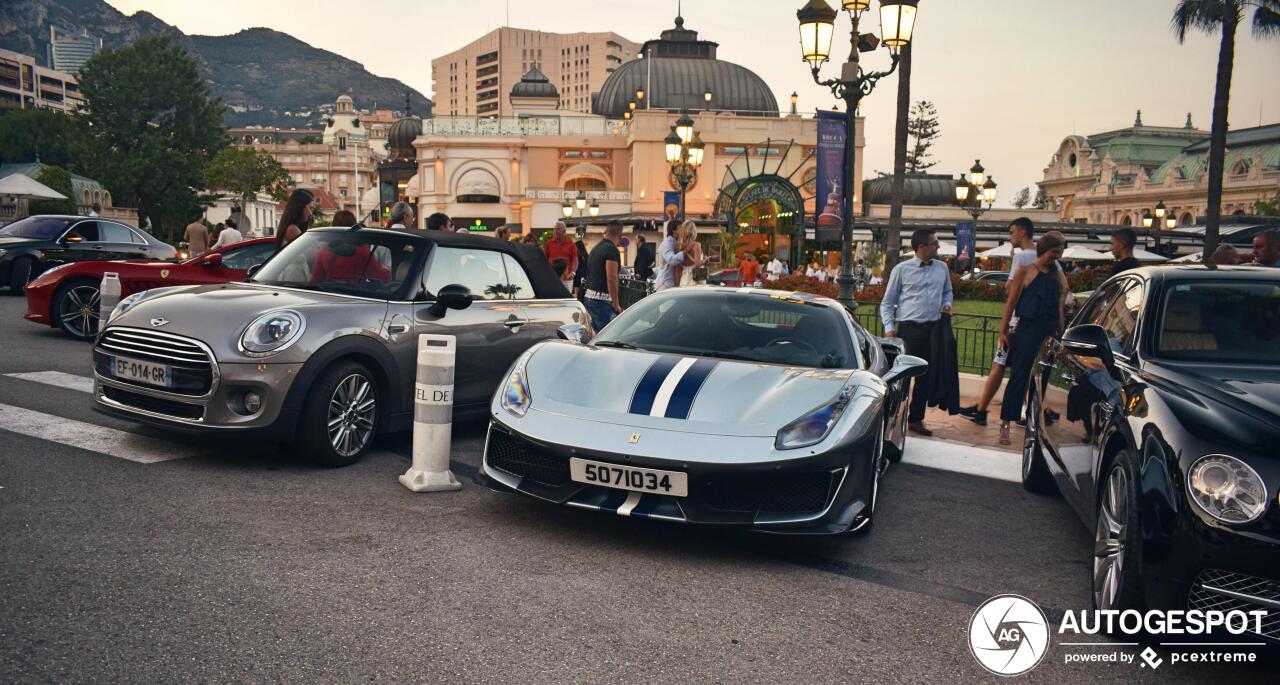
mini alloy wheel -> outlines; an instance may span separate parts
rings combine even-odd
[[[346,466],[357,462],[371,446],[379,425],[379,389],[374,374],[363,364],[353,361],[340,361],[323,371],[307,389],[299,426],[299,438],[305,455],[324,466],[335,467]]]
[[[377,405],[372,381],[360,373],[352,373],[339,382],[330,399],[327,426],[330,444],[335,452],[342,457],[349,458],[356,456],[369,444],[374,432]]]

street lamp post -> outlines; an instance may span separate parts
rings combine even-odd
[[[862,14],[871,7],[871,0],[841,0],[841,7],[848,12],[852,24],[850,38],[851,51],[839,78],[821,80],[820,70],[831,54],[837,12],[823,0],[810,0],[797,12],[803,57],[809,63],[815,84],[830,87],[834,96],[846,102],[846,157],[843,172],[843,218],[840,272],[836,279],[839,286],[838,300],[851,310],[855,308],[852,257],[856,139],[856,118],[860,100],[871,93],[880,79],[893,73],[898,66],[900,49],[910,43],[917,13],[918,0],[880,0],[880,10],[882,41],[873,34],[860,34],[859,27]],[[865,72],[859,64],[859,52],[873,52],[881,42],[890,50],[892,62],[888,71]]]
[[[1162,228],[1166,227],[1171,230],[1176,224],[1176,220],[1171,216],[1166,218],[1167,210],[1162,200],[1159,200],[1153,210],[1145,210],[1142,219],[1144,228],[1150,230],[1154,227],[1155,231],[1151,233],[1154,239],[1154,243],[1153,248],[1156,253],[1161,253],[1161,232]]]
[[[562,206],[562,213],[566,220],[572,219],[576,211],[578,218],[578,226],[579,230],[585,230],[585,221],[584,212],[593,218],[599,215],[600,208],[596,200],[592,199],[588,206],[586,195],[583,190],[579,190],[574,198],[572,202],[566,197]]]
[[[996,198],[997,185],[991,177],[987,176],[979,160],[975,160],[975,164],[967,174],[960,174],[956,182],[955,193],[957,204],[966,210],[973,218],[976,232],[976,223],[982,214],[991,209]],[[986,207],[982,206],[985,201]]]
[[[694,122],[686,111],[677,121],[664,141],[666,159],[677,182],[680,191],[679,214],[683,219],[685,215],[686,197],[687,189],[696,177],[697,169],[701,166],[705,152],[705,144],[701,141],[699,133],[693,128]]]

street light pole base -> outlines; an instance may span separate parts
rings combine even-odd
[[[407,488],[414,492],[426,492],[451,491],[461,489],[461,484],[453,475],[450,470],[440,471],[428,471],[411,468],[399,477],[399,482]]]

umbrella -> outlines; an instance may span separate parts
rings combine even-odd
[[[1167,258],[1163,256],[1146,250],[1141,248],[1134,248],[1133,255],[1136,260],[1140,262],[1162,262],[1167,261]]]
[[[1063,253],[1062,259],[1068,261],[1111,261],[1113,257],[1081,246],[1070,246]]]
[[[1203,256],[1202,252],[1195,252],[1172,260],[1172,263],[1198,263],[1202,262]]]
[[[1013,256],[1012,246],[1010,242],[1005,242],[996,247],[979,252],[977,256],[981,258],[1008,258]]]
[[[65,195],[38,182],[25,175],[19,173],[15,173],[0,179],[0,195],[23,196],[44,199],[67,199]]]
[[[937,255],[939,257],[955,257],[957,248],[955,243],[940,241],[940,244]],[[914,250],[906,250],[902,252],[902,256],[908,257],[915,255]]]

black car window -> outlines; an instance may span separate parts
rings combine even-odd
[[[1089,300],[1073,320],[1072,325],[1100,324],[1103,316],[1111,302],[1127,281],[1118,281],[1104,286]]]
[[[1111,304],[1105,311],[1099,323],[1106,332],[1114,353],[1128,355],[1132,353],[1140,313],[1145,293],[1145,287],[1139,282],[1129,281],[1125,290],[1113,300]]]
[[[42,217],[28,217],[8,224],[0,229],[0,237],[11,237],[46,240],[52,240],[60,237],[73,220],[69,219]]]
[[[534,288],[526,272],[516,259],[509,255],[503,254],[503,261],[507,277],[511,290],[512,299],[522,300],[535,298]]]
[[[98,222],[99,239],[103,242],[112,243],[125,243],[125,244],[137,242],[129,229],[122,225],[109,222]]]
[[[275,250],[275,244],[270,242],[233,247],[222,252],[222,267],[230,269],[246,270],[267,260]]]
[[[1174,283],[1167,289],[1154,346],[1156,356],[1169,359],[1238,364],[1280,364],[1280,281],[1201,281]]]
[[[516,299],[512,286],[508,281],[501,253],[495,251],[437,246],[430,253],[423,277],[423,290],[430,300],[446,285],[462,285],[469,289],[474,300]]]
[[[84,221],[75,225],[67,234],[65,240],[72,243],[89,242],[100,242],[99,229],[98,222],[92,221]]]

